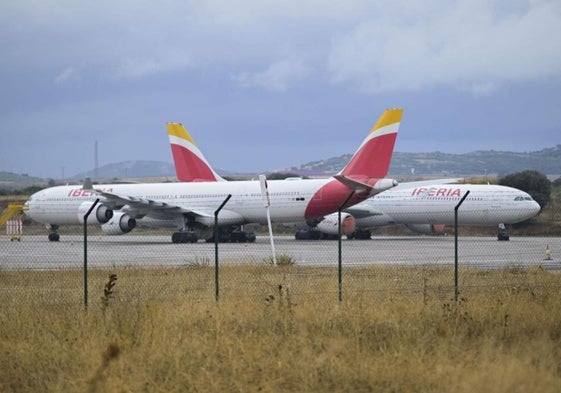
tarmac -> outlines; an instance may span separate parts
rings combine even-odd
[[[219,264],[259,264],[272,263],[273,249],[268,236],[258,236],[255,243],[220,243],[216,249],[215,244],[202,242],[194,243],[172,244],[170,235],[155,236],[130,234],[119,236],[94,235],[88,237],[86,255],[83,235],[64,235],[59,242],[49,242],[46,234],[23,236],[21,241],[12,241],[6,236],[0,237],[0,270],[36,270],[83,269],[85,262],[89,268],[144,267],[215,265],[217,255]],[[337,240],[297,241],[291,236],[274,237],[274,256],[288,256],[299,266],[338,267],[340,252],[342,265],[346,267],[371,265],[454,266],[456,253],[454,237],[407,236],[403,237],[374,237],[369,240],[341,240],[341,250]],[[552,271],[561,270],[561,237],[515,237],[511,236],[510,241],[497,241],[496,237],[458,237],[458,263],[460,267],[471,267],[479,269],[491,269],[539,267]]]

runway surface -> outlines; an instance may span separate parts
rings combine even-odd
[[[172,244],[169,236],[128,235],[111,237],[94,235],[88,238],[88,267],[113,267],[215,265],[215,243]],[[343,240],[341,251],[344,267],[370,265],[453,266],[455,257],[454,237],[436,237],[413,236],[409,237],[374,237],[370,240]],[[458,259],[460,267],[471,267],[487,269],[540,266],[548,270],[561,270],[561,238],[527,237],[511,237],[510,241],[497,241],[495,237],[460,237],[458,244]],[[23,236],[22,242],[12,241],[6,236],[0,237],[0,270],[78,269],[84,266],[84,247],[83,236],[61,236],[61,242],[49,242],[46,235]],[[337,241],[297,241],[291,236],[274,238],[275,254],[290,256],[298,266],[337,266],[339,250]],[[266,236],[258,236],[256,243],[220,243],[218,249],[219,264],[262,264],[270,262],[272,254],[270,239]],[[546,246],[550,249],[551,260],[546,259]]]

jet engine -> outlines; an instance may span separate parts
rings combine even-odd
[[[104,233],[108,235],[119,235],[124,234],[129,232],[136,227],[136,220],[133,218],[122,212],[115,212],[110,220],[102,225],[101,224],[101,228]]]
[[[444,230],[445,226],[444,224],[407,224],[406,226],[411,230],[414,232],[418,233],[436,235],[440,235],[444,234]]]
[[[97,204],[93,211],[92,211],[88,217],[88,222],[94,222],[90,220],[93,215],[99,224],[104,224],[108,222],[113,216],[113,211],[102,204]],[[79,222],[83,224],[85,215],[95,202],[89,201],[84,201],[79,207],[78,212],[78,216]]]
[[[323,233],[331,235],[338,235],[338,213],[334,213],[327,216],[320,222],[317,225],[317,229]],[[351,234],[355,231],[356,227],[356,223],[355,219],[351,214],[342,212],[341,214],[341,218],[342,234],[347,236]]]

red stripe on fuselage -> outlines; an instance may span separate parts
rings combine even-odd
[[[175,163],[178,180],[187,182],[196,181],[217,181],[210,167],[203,161],[189,150],[181,146],[172,144],[171,147]]]
[[[351,161],[347,164],[342,172],[343,175],[348,176],[358,175],[370,178],[384,178],[387,174],[392,156],[397,133],[390,133],[392,134],[381,135],[373,138],[367,143],[352,157]]]
[[[305,218],[320,218],[324,216],[338,211],[338,209],[341,204],[347,197],[352,190],[337,180],[332,180],[319,189],[314,195],[308,204],[305,213]],[[367,191],[354,194],[344,207],[350,206],[360,202],[368,198],[369,194]]]

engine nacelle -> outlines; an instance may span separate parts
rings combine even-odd
[[[444,224],[408,224],[407,227],[414,232],[425,234],[437,235],[441,235],[444,234],[444,230],[445,226]]]
[[[119,235],[124,234],[129,232],[136,227],[136,219],[132,218],[126,214],[121,212],[115,212],[112,218],[106,223],[101,226],[102,231],[108,235]]]
[[[320,222],[317,225],[318,230],[324,233],[331,235],[338,235],[338,213],[334,213],[327,216]],[[351,214],[342,212],[341,215],[341,220],[342,234],[347,235],[347,236],[351,234],[355,231],[356,227],[356,223],[355,218]]]
[[[88,222],[93,224],[93,220],[91,220],[92,215],[99,224],[104,224],[108,222],[113,216],[113,211],[102,204],[98,203],[94,209],[88,217]],[[78,216],[79,222],[83,224],[85,215],[94,203],[95,202],[89,201],[84,201],[79,207],[78,212]]]

